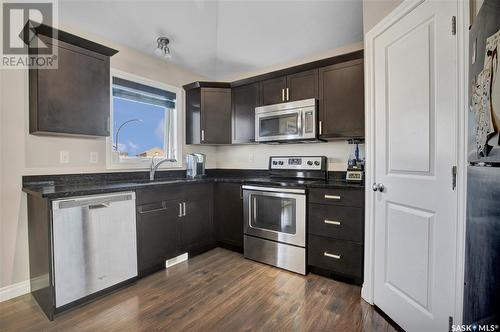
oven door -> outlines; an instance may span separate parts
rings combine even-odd
[[[269,188],[254,186],[243,186],[244,213],[245,227],[245,234],[289,244],[305,247],[306,202],[305,194],[305,190],[301,189],[277,188]]]

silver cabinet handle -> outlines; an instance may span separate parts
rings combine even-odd
[[[160,208],[154,209],[143,211],[139,211],[139,214],[143,214],[157,212],[166,210],[166,208],[164,207]]]
[[[201,141],[204,141],[205,139],[205,131],[203,130],[201,130]]]
[[[319,124],[319,135],[322,135],[322,121],[319,121],[318,126]]]
[[[182,216],[186,216],[186,203],[184,202],[182,202],[183,213]]]
[[[341,198],[341,196],[335,195],[324,195],[324,198],[327,199],[340,200]]]
[[[324,256],[332,258],[339,260],[341,259],[341,255],[331,254],[325,251],[324,254]]]
[[[282,92],[282,101],[285,101],[285,90],[283,87]]]
[[[178,217],[182,217],[183,216],[183,212],[181,211],[183,211],[183,207],[181,202],[177,203],[179,204],[179,212]]]
[[[288,102],[289,98],[289,88],[286,88],[286,99]]]
[[[324,223],[327,224],[335,225],[340,226],[341,224],[341,222],[340,221],[330,220],[324,220]]]

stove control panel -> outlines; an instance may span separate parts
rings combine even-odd
[[[324,163],[326,158],[322,157],[270,157],[270,161],[269,168],[271,170],[316,170],[320,171],[326,169],[326,165]]]

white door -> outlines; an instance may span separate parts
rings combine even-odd
[[[374,303],[407,331],[448,331],[449,317],[453,315],[454,305],[456,245],[457,197],[452,185],[452,167],[456,164],[457,80],[457,41],[451,30],[452,17],[457,15],[457,1],[439,1],[427,0],[392,25],[374,40],[375,156],[375,182],[383,185],[384,189],[375,193]]]

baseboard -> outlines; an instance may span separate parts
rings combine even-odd
[[[28,280],[21,282],[10,285],[0,288],[0,302],[6,301],[13,298],[29,293],[30,293],[30,282],[31,281]]]

